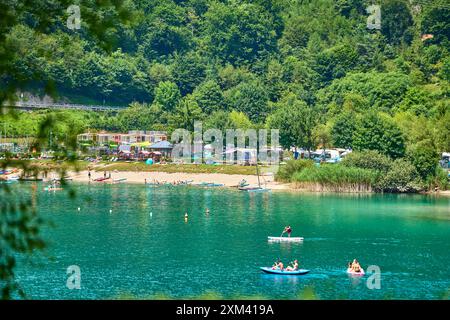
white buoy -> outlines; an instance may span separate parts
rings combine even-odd
[[[112,213],[112,209],[111,208],[109,212]]]
[[[152,212],[150,212],[150,216],[152,217]]]
[[[82,208],[78,207],[78,211],[82,210],[80,209]]]

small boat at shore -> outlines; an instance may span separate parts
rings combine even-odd
[[[46,180],[49,182],[53,182],[53,183],[57,182],[68,181],[73,181],[73,178],[69,177],[64,177],[60,178],[54,178]]]
[[[113,179],[113,183],[117,183],[124,182],[128,179],[126,178],[115,178],[117,179]]]
[[[258,163],[256,163],[256,171],[258,179],[258,186],[251,186],[247,184],[246,186],[238,186],[238,190],[242,191],[251,192],[259,192],[257,193],[264,192],[270,192],[271,190],[267,188],[265,188],[261,186],[260,175],[258,167]],[[244,179],[241,183],[245,181],[246,184],[246,182]]]
[[[304,238],[302,237],[276,237],[268,236],[268,241],[271,242],[300,242],[304,240]]]
[[[31,176],[29,177],[23,177],[19,179],[20,181],[31,182],[43,181],[43,178],[39,178]]]
[[[57,187],[45,187],[44,190],[47,191],[59,191],[63,190],[63,188]]]
[[[101,177],[101,178],[94,179],[95,182],[104,182],[110,179],[110,177],[106,177],[105,179],[105,177]]]
[[[15,168],[13,169],[0,170],[0,175],[8,175],[18,172],[18,169]]]
[[[290,271],[283,270],[277,269],[273,269],[270,267],[260,267],[261,270],[266,273],[281,275],[302,275],[306,274],[310,272],[310,270],[305,269],[301,269]]]
[[[209,187],[222,187],[225,185],[223,184],[213,183],[203,182],[195,185],[198,185],[196,186]]]
[[[269,192],[272,190],[270,189],[265,188],[258,186],[248,186],[244,187],[238,187],[238,190],[242,191],[253,192]]]
[[[17,180],[10,180],[6,179],[2,179],[1,178],[0,183],[7,184],[11,184],[17,182]]]

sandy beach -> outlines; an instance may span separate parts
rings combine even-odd
[[[149,172],[136,172],[124,171],[115,172],[111,172],[111,179],[104,183],[113,183],[113,180],[118,179],[127,179],[123,183],[129,183],[144,184],[146,179],[148,184],[156,181],[163,183],[173,183],[179,181],[192,181],[192,184],[196,184],[205,182],[210,183],[222,184],[227,187],[236,187],[241,180],[244,179],[251,185],[258,185],[258,177],[255,175],[236,175],[224,174],[184,173]],[[274,190],[287,190],[291,189],[289,184],[274,182],[274,175],[265,175],[260,177],[261,185]],[[70,173],[69,176],[76,182],[89,182],[88,171],[83,171],[76,173]],[[91,172],[91,181],[104,176],[104,172]],[[108,171],[106,175],[110,175]],[[97,184],[101,182],[93,182]]]
[[[108,177],[110,173],[112,178],[101,183],[93,180],[104,177],[104,171],[91,171],[91,180],[86,170],[77,172],[71,171],[67,172],[66,176],[75,182],[86,183],[90,181],[97,184],[106,183],[124,183],[141,184],[158,182],[161,183],[174,183],[188,181],[192,184],[211,183],[222,184],[226,187],[236,187],[244,178],[250,186],[258,186],[258,177],[255,175],[235,174],[213,173],[190,173],[178,172],[174,173],[154,171],[149,172],[145,171],[105,171]],[[302,188],[298,188],[292,183],[275,182],[273,173],[260,175],[261,186],[276,191],[302,192],[323,193]],[[437,192],[433,191],[423,192],[422,194],[436,195],[441,196],[450,197],[450,190],[442,190]],[[48,173],[47,177],[43,177],[45,182],[60,177],[57,172]],[[15,174],[20,176],[21,169]]]

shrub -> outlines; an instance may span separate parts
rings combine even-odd
[[[382,175],[378,181],[376,188],[378,191],[391,192],[416,192],[424,189],[424,187],[420,179],[420,176],[415,167],[409,161],[402,159],[398,159],[393,162],[390,170],[386,174]]]
[[[289,160],[284,166],[280,166],[280,167],[275,177],[276,181],[289,182],[293,181],[292,180],[293,175],[298,172],[301,172],[304,168],[311,167],[315,164],[312,160]]]
[[[390,169],[392,161],[388,156],[384,155],[377,151],[373,150],[365,150],[367,151],[354,152],[350,153],[343,159],[341,163],[345,166],[350,167],[355,167],[364,169],[368,169],[377,170],[382,172],[386,172]]]
[[[426,179],[430,176],[435,176],[436,172],[436,167],[438,166],[439,156],[435,149],[427,145],[423,144],[417,144],[408,148],[407,153],[407,158],[414,166],[418,172],[422,179]]]
[[[449,187],[449,180],[447,170],[440,168],[442,167],[436,166],[435,174],[432,176],[428,176],[427,181],[427,185],[430,190],[432,190],[437,187],[440,190],[447,190]]]

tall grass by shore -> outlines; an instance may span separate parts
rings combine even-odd
[[[400,193],[415,193],[425,191],[446,191],[449,187],[447,171],[443,169],[432,159],[426,162],[413,163],[410,159],[406,158],[393,159],[376,151],[367,150],[363,151],[353,152],[345,157],[342,161],[336,164],[325,163],[315,164],[309,160],[291,160],[281,167],[276,176],[277,181],[294,183],[294,187],[311,191],[326,192],[377,192]],[[426,168],[435,166],[435,172],[427,175],[421,174],[425,165]]]
[[[379,173],[373,170],[342,166],[338,164],[324,164],[319,167],[315,166],[311,167],[307,167],[293,175],[292,180],[296,187],[309,190],[309,191],[328,192],[372,192],[378,177]]]

